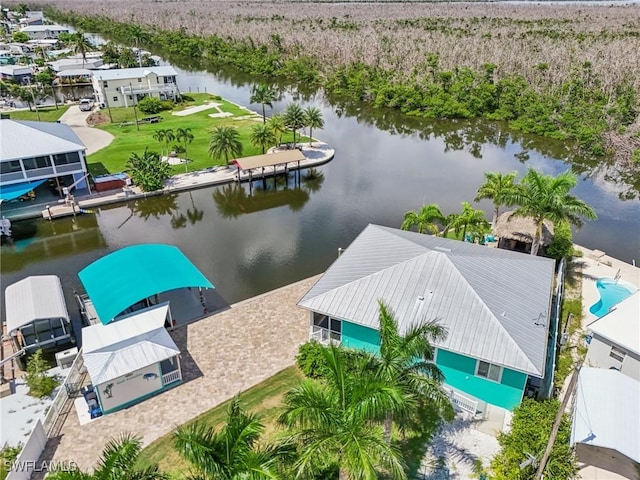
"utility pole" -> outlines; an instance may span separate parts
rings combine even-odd
[[[578,377],[582,364],[582,359],[577,364],[571,378],[566,392],[556,416],[546,448],[538,466],[534,479],[537,480],[542,480],[543,474],[554,443],[559,430],[563,415],[569,400],[573,394],[577,383]]]
[[[108,99],[108,95],[106,91],[105,89],[104,91],[104,84],[102,78],[103,77],[100,77],[100,81],[101,89],[104,94],[104,102],[107,108],[110,120],[110,123],[113,123],[113,120]]]
[[[134,115],[136,123],[137,130],[139,131],[139,124],[138,120],[136,107],[137,101],[136,97],[134,96],[131,82],[129,82],[133,105],[134,111]]]

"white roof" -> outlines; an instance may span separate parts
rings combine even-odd
[[[58,72],[57,75],[59,77],[65,77],[86,76],[90,76],[94,73],[91,70],[78,68],[79,69],[64,69]]]
[[[69,28],[58,25],[36,25],[32,26],[28,26],[21,29],[20,31],[25,32],[31,32],[52,31],[66,31],[66,32],[70,31]]]
[[[171,66],[160,66],[158,67],[146,67],[138,68],[116,69],[105,70],[95,74],[96,77],[104,81],[128,79],[145,77],[152,73],[154,73],[159,76],[176,76],[177,74],[176,70]]]
[[[602,317],[589,325],[588,329],[594,333],[626,349],[634,352],[640,355],[640,291],[638,291],[614,307],[606,314]]]
[[[169,307],[167,302],[153,308],[135,313],[107,325],[97,324],[82,329],[82,344],[84,361],[93,385],[101,384],[148,366],[178,355],[180,351],[164,327],[165,321]]]
[[[578,443],[612,449],[617,451],[632,459],[636,462],[640,462],[640,388],[640,382],[615,370],[584,367],[580,371],[573,415],[571,441],[571,445]]]
[[[23,121],[4,119],[0,121],[0,161],[24,158],[30,158],[42,155],[64,153],[85,150],[85,146],[69,126],[59,123]]]
[[[33,72],[31,68],[27,66],[21,65],[0,65],[0,73],[7,75],[19,75],[32,74]]]
[[[60,318],[69,319],[60,279],[54,275],[47,275],[43,276],[30,276],[7,287],[5,291],[5,302],[7,329],[9,334],[14,335],[19,328],[39,319]]]

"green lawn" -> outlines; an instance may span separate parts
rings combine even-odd
[[[273,436],[276,430],[276,419],[282,405],[282,398],[287,391],[298,384],[305,376],[295,367],[289,367],[250,389],[242,393],[240,397],[242,406],[248,410],[259,415],[266,427],[266,437]],[[173,446],[172,432],[151,443],[142,452],[138,463],[143,467],[157,462],[162,471],[167,473],[173,478],[179,478],[185,475],[189,465],[178,455]],[[202,414],[189,422],[202,421],[214,427],[219,427],[223,425],[227,415],[228,401]]]
[[[209,157],[208,150],[210,133],[216,126],[233,126],[238,129],[243,147],[243,156],[262,154],[261,148],[251,145],[250,138],[252,126],[262,119],[256,114],[254,119],[237,119],[251,114],[249,112],[216,96],[205,94],[188,94],[189,100],[178,106],[174,111],[178,111],[212,101],[220,105],[220,110],[234,115],[230,117],[212,118],[208,114],[218,113],[218,109],[212,108],[185,116],[175,116],[169,111],[161,112],[162,121],[154,124],[140,124],[138,130],[135,124],[135,113],[133,107],[110,108],[113,123],[100,125],[99,128],[109,132],[116,137],[110,146],[93,154],[88,157],[89,169],[94,174],[112,173],[122,171],[131,152],[142,153],[147,146],[151,151],[166,152],[167,147],[165,143],[161,144],[153,138],[154,132],[160,129],[171,129],[175,132],[178,128],[190,128],[195,138],[192,143],[187,146],[190,162],[188,167],[190,171],[201,169],[224,163],[224,160],[216,162]],[[184,173],[184,165],[174,166],[174,173]],[[283,136],[283,142],[292,141],[292,133]],[[138,111],[138,119],[149,116]],[[173,141],[169,145],[170,151],[177,142]],[[304,137],[299,141],[309,141]],[[106,109],[101,113],[108,114]]]
[[[65,105],[66,106],[59,106],[57,110],[55,107],[38,107],[38,112],[34,109],[33,111],[25,110],[9,112],[10,119],[17,120],[24,120],[50,122],[54,122],[57,120],[68,110],[69,106]],[[38,120],[38,113],[40,117]]]

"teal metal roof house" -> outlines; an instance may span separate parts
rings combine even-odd
[[[378,300],[382,300],[393,310],[401,330],[416,322],[436,320],[448,329],[447,339],[437,344],[436,363],[445,375],[445,383],[458,397],[458,405],[470,410],[481,409],[484,403],[511,410],[519,404],[524,394],[534,395],[534,385],[540,385],[548,369],[547,361],[550,333],[555,331],[551,306],[553,296],[554,260],[369,224],[297,304],[311,311],[311,337],[324,342],[340,342],[345,347],[379,350],[378,319]]]

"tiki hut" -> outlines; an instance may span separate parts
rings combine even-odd
[[[494,236],[498,237],[498,248],[524,252],[530,252],[534,237],[535,237],[536,225],[534,221],[531,217],[522,217],[513,215],[513,211],[501,213],[493,227],[493,232]],[[545,247],[552,243],[554,230],[552,222],[545,220],[543,224],[542,233],[542,246]]]

